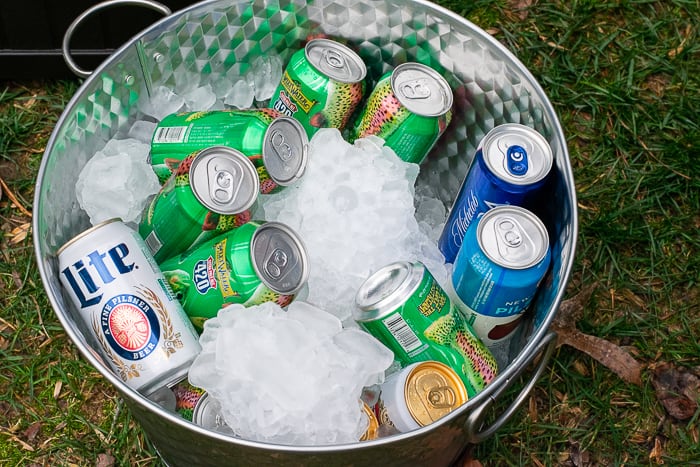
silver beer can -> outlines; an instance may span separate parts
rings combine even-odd
[[[114,372],[129,386],[147,396],[166,386],[173,385],[187,374],[192,362],[201,350],[197,334],[181,306],[172,293],[154,259],[140,235],[117,218],[99,224],[76,236],[60,248],[57,254],[58,258],[60,280],[82,318],[100,344],[102,353]]]

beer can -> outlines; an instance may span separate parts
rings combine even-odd
[[[382,385],[381,393],[377,408],[379,424],[392,426],[402,433],[417,429],[430,424],[438,420],[463,405],[468,399],[467,391],[461,379],[453,369],[444,364],[437,361],[426,361],[414,363],[404,368],[399,372],[392,374]]]
[[[366,441],[376,439],[378,436],[379,423],[376,415],[373,409],[369,405],[364,402],[361,402],[363,415],[367,420],[368,425],[367,428],[359,440],[360,441]]]
[[[442,288],[423,264],[401,261],[383,267],[368,278],[360,287],[356,295],[356,307],[353,311],[353,317],[358,324],[394,352],[395,359],[405,366],[416,362],[432,360],[439,361],[449,366],[459,375],[471,398],[482,389],[497,375],[497,364],[490,352],[478,338],[465,320],[461,311],[456,307]]]
[[[189,421],[192,421],[195,408],[206,391],[203,389],[190,384],[187,377],[172,387],[172,392],[175,398],[175,405],[174,410],[183,418]]]
[[[360,103],[364,95],[366,85],[364,80],[367,72],[366,66],[357,53],[341,43],[324,38],[310,40],[306,46],[293,54],[284,72],[280,83],[270,99],[270,107],[301,122],[310,138],[319,128],[337,128],[342,130],[348,123],[351,116]]]
[[[296,233],[286,225],[276,222],[260,222],[252,221],[205,242],[178,256],[164,260],[160,266],[169,284],[196,328],[201,331],[206,320],[217,315],[220,309],[231,304],[255,305],[273,300],[281,306],[286,306],[293,300],[295,295],[306,283],[308,276],[308,259],[304,245]]]
[[[100,346],[104,357],[115,373],[129,386],[147,396],[181,379],[201,350],[197,334],[140,236],[117,218],[97,225],[73,238],[60,248],[57,254],[60,280],[82,319]]]
[[[300,178],[306,166],[308,139],[305,131],[299,122],[272,109],[248,109],[244,110],[209,111],[172,114],[164,118],[155,129],[152,140],[149,161],[160,182],[164,184],[185,158],[193,153],[212,146],[225,146],[239,151],[249,158],[255,166],[260,180],[260,193],[265,194],[276,192]]]
[[[508,359],[509,347],[523,313],[531,302],[543,277],[549,266],[551,256],[547,231],[540,219],[527,209],[515,206],[498,206],[490,210],[469,227],[454,264],[452,281],[456,294],[463,303],[468,322],[480,338],[496,357],[501,365]]]
[[[251,218],[249,210],[256,200],[259,190],[259,180],[255,167],[249,159],[237,150],[222,146],[215,146],[194,153],[186,158],[146,208],[139,226],[139,232],[145,240],[157,262],[180,253],[205,240],[247,222]]]
[[[234,432],[226,422],[221,414],[221,407],[219,402],[213,398],[203,389],[193,385],[185,378],[173,387],[172,391],[175,397],[175,411],[185,419],[193,423],[213,431],[234,436]]]
[[[352,139],[375,135],[384,139],[386,143],[404,161],[419,164],[424,161],[431,149],[445,130],[452,118],[453,93],[448,83],[437,71],[423,64],[408,61],[382,76],[374,88],[354,125]]]
[[[504,204],[516,205],[531,209],[541,202],[540,193],[553,164],[553,154],[550,146],[543,136],[535,130],[520,124],[509,123],[497,126],[487,133],[478,146],[477,151],[453,204],[438,242],[439,247],[448,263],[453,263],[468,227],[478,217],[493,207]]]

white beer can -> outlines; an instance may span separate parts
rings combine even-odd
[[[147,396],[161,388],[175,384],[186,375],[192,362],[201,350],[197,334],[183,309],[172,293],[162,273],[141,237],[119,219],[112,219],[99,224],[76,236],[58,250],[58,259],[60,280],[81,316],[100,344],[102,353],[114,372],[129,386]]]

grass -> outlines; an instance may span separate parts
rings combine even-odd
[[[700,169],[697,164],[700,136],[697,114],[700,104],[700,6],[697,1],[473,1],[444,0],[440,3],[483,27],[517,55],[543,86],[559,115],[566,134],[579,198],[579,245],[569,297],[590,283],[597,286],[577,326],[581,331],[607,339],[629,350],[644,366],[641,387],[625,383],[601,364],[565,346],[560,347],[522,410],[492,438],[477,446],[471,454],[485,465],[687,465],[700,462],[698,413],[683,422],[668,415],[652,384],[653,367],[665,361],[697,372],[700,367],[700,293]],[[116,394],[79,355],[62,330],[45,297],[34,261],[30,235],[22,238],[30,217],[10,202],[6,191],[0,201],[0,310],[0,465],[85,465],[111,461],[127,465],[156,465],[156,454]],[[34,183],[42,151],[58,116],[77,86],[74,82],[0,83],[0,177],[26,210],[31,210]]]

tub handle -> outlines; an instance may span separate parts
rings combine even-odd
[[[83,78],[87,78],[93,72],[84,69],[77,65],[70,53],[70,42],[73,34],[83,21],[98,11],[118,6],[126,6],[131,5],[136,6],[140,6],[154,10],[161,13],[165,16],[169,16],[172,12],[167,6],[152,0],[106,0],[106,1],[96,4],[86,10],[77,17],[68,27],[64,35],[62,43],[62,55],[69,69],[77,76]]]
[[[474,444],[479,443],[487,439],[503,426],[520,407],[532,390],[546,368],[556,346],[557,336],[555,332],[549,332],[539,343],[530,356],[514,375],[507,379],[505,383],[481,405],[472,411],[468,416],[464,425],[467,442]],[[483,427],[483,420],[488,410],[493,404],[497,398],[501,394],[521,375],[524,370],[540,353],[542,356],[532,377],[508,408],[488,427]]]

